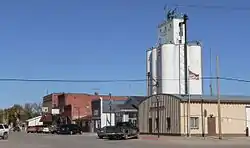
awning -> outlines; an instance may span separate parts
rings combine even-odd
[[[52,114],[46,114],[42,115],[42,116],[40,120],[40,122],[52,122],[53,120]]]

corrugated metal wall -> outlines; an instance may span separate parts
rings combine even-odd
[[[145,133],[150,134],[149,127],[150,125],[149,120],[151,117],[152,121],[152,134],[156,133],[158,132],[157,127],[157,120],[156,122],[157,114],[157,101],[156,97],[160,98],[159,99],[159,104],[160,112],[159,110],[160,124],[160,133],[162,134],[175,135],[179,135],[180,133],[180,100],[174,96],[170,95],[153,95],[155,96],[151,96],[140,104],[139,107],[139,125],[140,133]],[[168,125],[167,119],[168,121],[170,118],[170,125]]]

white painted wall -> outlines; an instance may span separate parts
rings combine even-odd
[[[110,126],[110,122],[109,124],[110,120],[110,113],[103,113],[103,99],[104,98],[100,97],[100,101],[101,99],[100,104],[101,102],[100,109],[101,107],[100,112],[101,116],[100,114],[101,118],[101,128],[105,127],[106,126]],[[113,113],[111,113],[111,126],[114,126],[115,124],[115,114]]]
[[[31,126],[33,126],[43,125],[43,122],[39,122],[42,117],[43,116],[38,116],[27,120],[29,128]]]
[[[202,78],[201,80],[202,72],[202,68],[201,46],[199,45],[189,45],[188,48],[188,63],[190,70],[196,74],[199,74],[199,80],[191,79],[189,80],[190,86],[190,93],[193,94],[202,94]]]
[[[158,93],[171,94],[184,94],[185,92],[185,79],[184,58],[184,45],[166,44],[165,44],[161,46],[160,51],[160,55],[158,55],[157,72],[157,76],[159,80],[159,89]],[[201,76],[202,78],[201,46],[199,45],[191,44],[193,45],[188,45],[188,65],[191,71],[196,74],[199,74],[199,80],[190,79],[189,81],[190,85],[190,94],[202,94],[202,81]]]
[[[151,55],[152,51],[150,48],[148,51],[147,49],[146,56],[146,77],[147,75],[147,74],[151,72],[151,67],[150,69],[151,65]],[[148,78],[147,76],[147,95],[151,96],[152,94],[151,90],[152,92],[152,81],[149,76],[149,78]]]
[[[159,77],[159,82],[160,93],[178,94],[179,92],[179,51],[174,44],[164,44],[161,48],[160,54],[159,64],[158,68],[160,69],[159,72],[160,72]]]
[[[152,88],[151,86],[152,90],[152,95],[157,94],[157,87],[155,87],[157,79],[157,48],[153,48],[155,49],[152,49],[151,68],[150,68],[152,80],[152,86],[151,84]]]
[[[102,113],[101,116],[101,128],[105,126],[110,126],[110,122],[109,124],[110,120],[110,113]],[[115,114],[113,113],[111,113],[111,126],[114,126],[115,124]]]
[[[176,18],[174,19],[171,21],[170,22],[171,26],[172,24],[172,28],[170,28],[170,32],[169,36],[173,38],[170,39],[172,40],[172,44],[179,44],[179,40],[183,41],[181,42],[184,43],[185,39],[184,33],[185,35],[185,31],[184,29],[185,25],[182,25],[182,34],[183,34],[181,38],[180,35],[180,30],[179,23],[184,21],[184,19],[178,19]]]
[[[221,103],[221,114],[222,120],[221,118],[222,130],[222,134],[240,134],[245,135],[246,124],[246,105],[244,104],[235,104]],[[201,107],[201,103],[191,103],[190,107],[190,116],[193,117],[198,117],[199,119],[199,124],[197,129],[191,129],[191,134],[201,134],[202,132],[202,128]],[[219,129],[218,124],[218,108],[217,103],[204,103],[203,105],[203,109],[207,111],[207,116],[213,115],[216,119],[216,133],[218,134]],[[181,103],[181,120],[180,118],[181,126],[181,133],[186,135],[187,131],[187,103]],[[208,118],[204,118],[204,124],[205,134],[209,133],[208,132]],[[250,114],[250,110],[247,110],[247,112],[249,112]]]
[[[179,23],[184,21],[184,19],[180,18],[175,18],[167,21],[165,21],[159,25],[158,26],[158,35],[159,43],[162,44],[179,44],[179,39],[180,41],[181,39],[183,44],[185,40],[184,32],[185,33],[184,29],[184,25],[180,28],[179,25]],[[182,33],[183,35],[181,38],[180,35],[180,29],[181,29],[182,29]]]
[[[123,117],[123,122],[128,122],[129,120],[129,115],[128,114],[124,114]]]

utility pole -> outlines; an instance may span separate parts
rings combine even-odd
[[[150,82],[151,82],[150,79],[150,72],[147,72],[147,96],[149,97],[151,95]]]
[[[187,112],[187,136],[190,137],[191,136],[190,127],[190,106],[191,102],[190,89],[190,81],[189,70],[189,66],[188,68],[188,72],[187,76],[188,82],[187,80],[188,84],[187,87],[188,85],[188,97]]]
[[[219,139],[222,139],[222,131],[221,127],[222,129],[221,122],[221,113],[220,98],[220,85],[219,78],[220,80],[219,75],[219,58],[217,55],[216,60],[216,73],[217,87],[217,98],[218,112],[218,121],[219,135]]]
[[[112,112],[111,114],[112,108],[112,102],[111,97],[111,93],[109,93],[109,104],[110,118],[110,126],[112,126],[111,124],[111,120]]]
[[[203,94],[202,96],[201,94],[201,117],[202,121],[201,119],[202,124],[201,122],[202,126],[202,137],[205,137],[205,130],[204,115],[204,101]],[[204,91],[204,80],[201,75],[202,87],[202,94],[205,92]],[[202,67],[202,75],[204,72],[204,67]],[[203,63],[203,58],[201,58],[202,62],[201,60],[202,66],[204,62]],[[210,50],[210,60],[211,58],[211,48]],[[201,57],[203,57],[203,52],[201,52]]]
[[[202,121],[201,119],[202,123],[202,137],[205,137],[205,130],[204,117],[204,100],[202,96],[201,101],[201,115]]]
[[[159,139],[160,136],[160,128],[159,130],[160,126],[160,122],[159,111],[159,97],[157,93],[156,97],[157,103],[157,128],[158,126],[157,130],[158,134],[157,133]]]
[[[185,94],[188,94],[188,71],[189,73],[188,68],[188,64],[187,60],[188,62],[187,57],[188,59],[187,50],[187,45],[188,47],[187,43],[188,45],[187,36],[187,23],[188,17],[185,13],[183,17],[184,21],[183,23],[184,25],[184,31],[185,29],[184,35],[185,39],[184,46],[184,61],[185,77]]]
[[[157,135],[159,139],[160,135],[160,128],[159,130],[160,126],[159,109],[159,100],[158,91],[157,94],[156,95],[155,94],[156,98],[157,103],[156,101],[157,105],[157,127],[158,125],[157,131]],[[153,77],[152,79],[151,73],[148,73],[148,77],[151,78],[151,81],[155,81],[155,85],[152,85],[152,86],[157,88],[157,91],[159,88],[159,83],[157,79],[156,81]]]
[[[212,50],[210,47],[210,78],[211,76],[212,78]],[[210,80],[210,86],[209,84],[210,90],[210,95],[213,96],[213,87],[212,82],[213,84],[213,79],[211,78]]]

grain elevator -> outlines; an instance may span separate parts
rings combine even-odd
[[[187,41],[187,26],[188,16],[186,15],[179,14],[174,10],[170,10],[166,14],[165,13],[166,17],[164,21],[158,25],[158,38],[157,45],[151,48],[146,51],[146,62],[147,84],[147,95],[150,96],[156,94],[202,94],[202,54],[201,52],[202,48],[200,42],[196,41]]]

